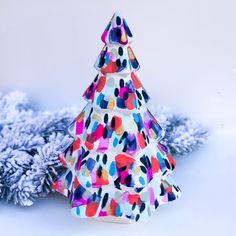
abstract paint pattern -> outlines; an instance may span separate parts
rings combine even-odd
[[[105,75],[99,74],[97,75],[94,80],[84,93],[83,96],[86,100],[93,102],[93,107],[101,109],[124,109],[133,110],[138,108],[146,104],[150,99],[150,98],[146,91],[137,77],[133,71],[133,73],[120,75],[114,74],[103,76]]]
[[[137,221],[141,219],[145,219],[153,213],[157,207],[180,197],[181,191],[170,176],[176,165],[174,160],[163,145],[158,142],[164,137],[164,131],[146,106],[150,98],[135,73],[139,65],[129,45],[132,35],[126,22],[119,14],[115,13],[102,36],[102,40],[105,45],[95,64],[98,73],[93,81],[83,94],[88,103],[78,116],[74,119],[69,128],[69,133],[74,137],[74,141],[59,157],[66,170],[58,180],[52,184],[53,188],[69,198],[73,215],[84,218],[112,216],[126,219],[130,221]]]
[[[115,13],[107,26],[101,37],[102,41],[106,44],[117,44],[126,45],[126,44],[131,42],[133,36],[129,28],[125,19],[120,17],[118,13]]]
[[[121,72],[124,73],[130,73],[130,72],[138,70],[140,67],[138,62],[130,46],[129,45],[125,46],[113,45],[105,45],[99,55],[95,63],[95,68],[101,71],[102,74],[115,73]]]
[[[156,146],[156,142],[162,139],[164,135],[164,131],[160,126],[155,118],[153,117],[148,109],[143,107],[128,115],[124,115],[117,111],[113,111],[113,113],[107,112],[101,112],[97,109],[93,107],[93,104],[89,103],[72,123],[69,129],[70,133],[73,137],[81,139],[88,150],[94,150],[100,152],[104,152],[109,150],[113,150],[119,152],[123,152],[134,155],[137,151],[142,150],[151,145]]]

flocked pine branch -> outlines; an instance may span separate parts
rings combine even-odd
[[[168,107],[161,105],[153,106],[150,108],[155,116],[158,120],[165,131],[165,135],[161,143],[167,146],[172,155],[184,155],[189,153],[199,148],[201,145],[206,143],[209,134],[206,128],[202,125],[192,120],[188,117],[184,115],[179,113],[175,113]]]
[[[57,156],[67,144],[71,142],[72,138],[68,136],[67,128],[75,113],[73,109],[69,108],[54,112],[38,112],[30,108],[27,97],[24,93],[18,92],[13,92],[4,96],[0,95],[0,179],[0,196],[7,199],[8,201],[13,200],[15,204],[28,205],[33,205],[33,200],[39,197],[44,196],[51,191],[49,184],[53,182],[53,178],[57,177],[60,166]]]
[[[33,204],[34,200],[40,197],[46,196],[51,190],[50,186],[54,179],[58,177],[62,168],[58,159],[58,155],[64,147],[71,143],[72,139],[68,134],[67,128],[75,116],[77,109],[68,108],[53,112],[39,112],[31,108],[27,95],[21,92],[12,92],[5,95],[0,94],[0,197],[19,205],[29,206]],[[207,140],[207,130],[200,125],[195,123],[190,119],[182,115],[175,114],[169,109],[164,106],[152,107],[152,112],[156,115],[162,126],[167,131],[162,143],[168,147],[172,154],[177,154],[182,155],[190,152],[196,149]]]

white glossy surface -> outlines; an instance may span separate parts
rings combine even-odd
[[[76,105],[82,108],[86,103],[81,100],[81,96],[96,74],[93,64],[103,45],[99,37],[115,10],[120,9],[127,20],[134,35],[133,50],[141,65],[139,76],[154,102],[171,105],[175,109],[185,113],[209,126],[212,136],[207,146],[185,158],[177,158],[177,167],[174,173],[174,178],[183,191],[181,199],[159,208],[157,212],[148,222],[124,225],[103,223],[90,220],[79,220],[71,215],[68,200],[58,194],[51,194],[48,198],[39,200],[32,207],[26,208],[10,205],[0,200],[0,223],[1,235],[23,235],[27,236],[48,235],[132,235],[198,235],[233,235],[234,231],[236,204],[235,199],[236,190],[235,177],[236,156],[235,151],[236,125],[235,95],[236,87],[236,31],[235,27],[236,17],[236,2],[232,0],[219,1],[207,0],[189,1],[185,0],[173,1],[124,1],[115,2],[107,1],[76,1],[52,0],[32,1],[0,0],[0,90],[20,89],[26,91],[40,108],[51,109]]]

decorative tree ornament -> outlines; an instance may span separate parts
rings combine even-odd
[[[60,160],[67,170],[51,187],[69,198],[73,215],[83,218],[98,218],[107,221],[122,222],[131,222],[146,218],[152,214],[158,206],[179,198],[181,192],[178,186],[174,184],[170,176],[175,166],[175,162],[165,147],[159,141],[164,137],[164,131],[146,105],[150,98],[135,73],[139,68],[139,64],[130,46],[132,34],[125,20],[116,12],[102,35],[102,41],[106,44],[95,63],[98,74],[82,96],[89,102],[82,111],[74,120],[69,128],[70,134],[74,137],[74,141],[60,156]]]

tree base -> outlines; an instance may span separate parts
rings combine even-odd
[[[105,217],[101,217],[93,218],[93,220],[103,222],[112,223],[123,224],[127,224],[132,223],[132,221],[128,219],[125,219],[120,217],[108,216],[103,216]]]

